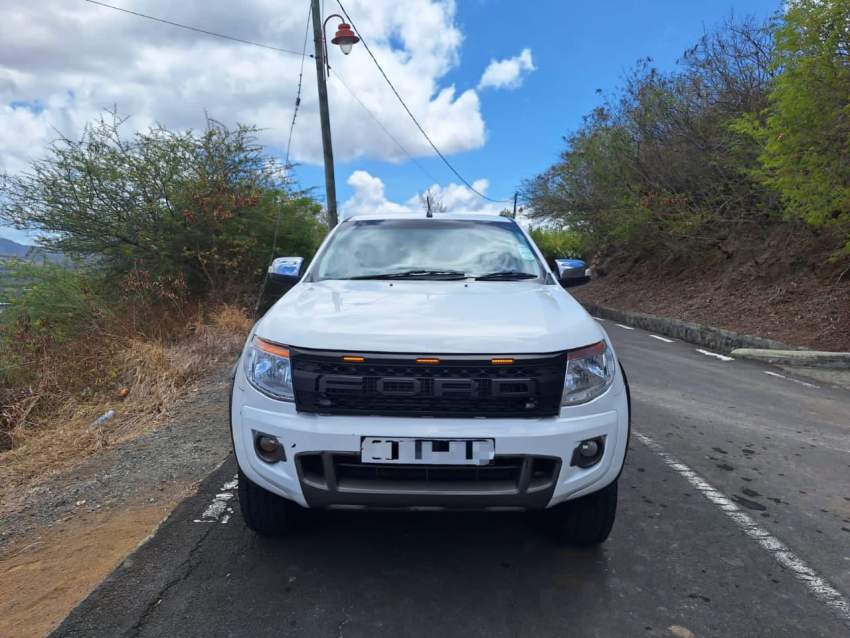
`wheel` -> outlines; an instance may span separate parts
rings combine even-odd
[[[553,507],[544,513],[549,517],[548,524],[558,541],[567,545],[588,546],[600,544],[608,538],[614,523],[617,506],[618,480],[616,480],[601,490],[588,495]]]
[[[239,468],[238,475],[238,494],[241,513],[247,527],[258,534],[266,536],[274,536],[286,534],[291,528],[299,506],[292,502],[268,491],[249,480]]]

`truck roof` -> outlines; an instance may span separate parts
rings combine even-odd
[[[432,219],[437,220],[442,219],[468,221],[478,220],[495,222],[514,223],[513,219],[494,214],[467,212],[435,212]],[[425,219],[426,215],[424,211],[420,212],[392,212],[363,215],[358,215],[345,218],[343,221],[384,220],[407,219]]]

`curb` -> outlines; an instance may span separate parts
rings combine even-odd
[[[739,349],[779,350],[789,352],[801,349],[782,342],[704,325],[650,314],[624,311],[587,302],[581,302],[587,311],[596,316],[672,337],[727,354]]]
[[[754,360],[767,363],[799,367],[837,369],[850,370],[850,352],[802,351],[743,348],[732,350],[732,355],[740,358]]]

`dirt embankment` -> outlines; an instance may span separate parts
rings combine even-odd
[[[613,252],[596,258],[593,263],[597,276],[589,285],[571,290],[577,299],[615,308],[671,317],[777,340],[790,344],[819,350],[850,351],[850,273],[846,269],[848,264],[829,260],[835,245],[811,236],[800,236],[783,229],[757,241],[733,237],[717,249],[696,259],[692,257],[677,260],[661,261],[651,257],[635,258]]]
[[[227,412],[231,361],[184,390],[184,395],[160,427],[100,451],[83,462],[25,486],[20,486],[14,495],[6,489],[0,510],[0,636],[17,638],[45,636],[137,546],[141,543],[185,496],[225,458],[230,449]]]

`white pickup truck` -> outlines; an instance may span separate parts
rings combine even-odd
[[[235,374],[230,415],[234,447],[239,469],[239,502],[246,525],[260,534],[280,534],[303,508],[443,508],[540,510],[562,542],[587,546],[607,539],[615,519],[618,480],[626,453],[630,429],[630,405],[627,380],[605,331],[563,288],[588,281],[583,262],[558,261],[558,274],[553,273],[531,238],[510,218],[469,214],[440,214],[431,218],[406,215],[356,216],[333,229],[306,270],[301,258],[279,258],[270,269],[271,283],[291,288],[257,322],[248,339]]]

